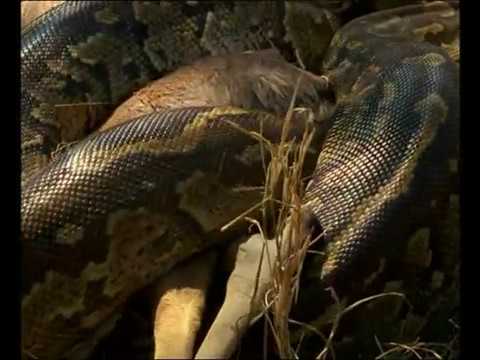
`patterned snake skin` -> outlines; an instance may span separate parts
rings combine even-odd
[[[24,358],[41,359],[80,358],[88,356],[90,338],[107,334],[127,298],[184,259],[243,229],[241,225],[225,234],[219,228],[260,201],[264,159],[258,141],[231,124],[260,133],[272,143],[280,141],[282,118],[262,112],[231,108],[189,108],[156,113],[81,140],[100,124],[90,118],[67,120],[58,116],[59,104],[108,103],[113,109],[136,89],[171,70],[206,55],[216,55],[275,46],[291,57],[302,25],[286,21],[303,8],[278,2],[245,3],[207,2],[88,2],[66,3],[43,16],[22,34],[21,103],[22,166],[21,237],[23,252],[22,348]],[[458,14],[449,4],[438,2],[376,13],[353,20],[336,33],[323,60],[322,71],[334,88],[336,104],[331,120],[333,125],[326,136],[304,199],[305,209],[325,232],[326,256],[322,269],[323,284],[348,289],[348,280],[366,274],[381,258],[400,248],[413,223],[408,215],[412,207],[425,208],[447,187],[449,153],[455,145],[458,119],[458,66],[441,46],[452,42],[458,29]],[[299,115],[289,136],[298,140],[309,122]],[[56,153],[58,145],[73,141],[78,143]]]

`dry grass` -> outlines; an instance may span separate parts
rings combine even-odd
[[[302,267],[307,251],[311,244],[311,237],[305,226],[302,209],[303,192],[305,187],[303,176],[303,168],[307,153],[314,136],[314,128],[307,128],[299,146],[282,146],[284,139],[282,139],[282,144],[271,153],[272,159],[267,172],[266,195],[275,199],[275,192],[279,193],[281,201],[277,218],[271,213],[272,209],[266,209],[266,216],[274,216],[274,236],[278,251],[278,255],[274,262],[274,277],[271,291],[267,295],[267,305],[271,310],[271,317],[267,314],[266,318],[272,330],[278,351],[282,358],[292,358],[295,354],[290,345],[289,314],[294,302],[298,297],[299,283]],[[285,132],[290,128],[294,98],[291,103],[286,119]],[[293,158],[293,164],[288,160]]]
[[[313,123],[313,113],[306,113],[309,118],[303,137],[299,144],[287,140],[292,124],[294,109],[297,90],[302,78],[299,78],[284,124],[280,144],[275,146],[259,137],[272,158],[266,170],[266,178],[264,192],[264,198],[262,202],[263,226],[252,220],[259,228],[265,241],[276,241],[277,255],[274,259],[269,259],[269,263],[274,272],[272,287],[265,297],[265,318],[275,340],[275,344],[279,355],[283,358],[292,358],[296,357],[295,351],[291,346],[289,326],[290,321],[289,316],[292,306],[298,297],[299,287],[299,281],[304,260],[312,241],[310,234],[304,225],[304,215],[302,211],[302,200],[305,187],[304,170],[304,165],[310,146],[315,135],[315,128],[308,125]],[[266,234],[273,233],[273,239],[267,240]],[[267,357],[266,349],[263,356]]]
[[[290,346],[289,315],[292,305],[298,296],[301,268],[311,242],[310,234],[306,232],[302,211],[302,201],[305,182],[303,170],[305,161],[315,134],[315,130],[313,126],[313,113],[306,109],[294,109],[295,100],[301,77],[298,80],[283,126],[280,144],[273,144],[258,133],[248,131],[248,135],[253,137],[259,141],[261,145],[262,157],[268,151],[271,159],[268,165],[264,164],[264,168],[266,175],[263,200],[224,227],[227,228],[240,219],[246,219],[254,224],[258,229],[264,241],[276,241],[277,255],[274,259],[267,251],[261,256],[267,256],[269,265],[274,275],[272,287],[265,297],[265,308],[264,315],[273,333],[278,351],[282,358],[292,358],[293,353]],[[306,129],[299,144],[287,137],[293,125],[295,112],[302,112],[306,119]],[[262,213],[262,224],[256,220],[248,217],[249,213],[260,208]],[[246,131],[236,125],[230,124],[242,131]]]

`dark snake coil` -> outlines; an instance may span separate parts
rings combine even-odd
[[[227,126],[226,119],[250,130],[260,131],[269,139],[278,142],[281,120],[266,113],[211,109],[185,109],[155,114],[88,138],[50,159],[60,142],[81,140],[68,129],[75,127],[75,133],[86,134],[99,124],[88,123],[64,124],[57,120],[55,105],[94,102],[116,105],[135,89],[178,66],[209,54],[221,54],[274,45],[286,51],[290,45],[284,35],[293,30],[282,21],[293,7],[280,3],[224,3],[74,2],[57,7],[22,33],[21,104],[22,170],[21,234],[23,249],[23,354],[52,359],[75,356],[80,350],[79,344],[111,316],[131,294],[183,259],[207,246],[204,239],[220,241],[219,227],[227,220],[214,208],[229,209],[229,215],[237,215],[259,199],[259,193],[236,194],[231,190],[241,186],[261,184],[262,159],[246,164],[234,156],[256,142]],[[350,281],[377,263],[380,257],[397,251],[417,220],[409,215],[412,208],[425,209],[447,187],[449,154],[456,139],[459,114],[458,67],[439,45],[449,40],[450,32],[458,23],[458,14],[443,2],[371,14],[348,23],[333,37],[321,70],[334,85],[336,101],[331,127],[324,142],[304,200],[304,207],[323,231],[327,255],[321,272],[324,284],[346,289]],[[198,186],[208,192],[217,189],[212,205],[196,191]],[[442,25],[443,31],[431,34],[420,31],[433,22]],[[138,238],[128,232],[128,224],[137,224],[144,234]],[[216,215],[207,221],[202,206]],[[293,130],[293,137],[300,135],[304,125]]]

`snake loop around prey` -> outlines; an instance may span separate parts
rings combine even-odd
[[[180,66],[209,55],[221,55],[274,46],[291,58],[302,37],[302,24],[293,20],[303,7],[283,2],[112,2],[80,1],[63,4],[42,17],[22,33],[21,64],[21,120],[22,166],[21,233],[23,252],[22,315],[22,344],[25,356],[42,359],[74,358],[82,353],[82,344],[95,332],[102,332],[127,298],[181,261],[230,235],[219,232],[221,226],[259,201],[259,191],[238,191],[263,184],[263,158],[259,156],[248,163],[239,155],[258,144],[252,138],[232,128],[230,122],[259,133],[272,142],[279,142],[282,117],[260,111],[237,108],[189,108],[158,112],[82,139],[99,123],[60,121],[56,114],[58,104],[107,103],[115,106],[140,87]],[[333,37],[319,67],[334,87],[335,105],[328,131],[306,190],[304,207],[323,230],[326,255],[321,276],[323,283],[344,288],[381,259],[401,247],[416,221],[408,215],[412,208],[426,209],[447,186],[451,142],[455,147],[459,115],[458,66],[441,45],[453,43],[458,25],[458,12],[445,2],[433,2],[370,14],[347,23]],[[79,142],[52,156],[58,145],[67,138]],[[305,125],[300,119],[289,135],[293,138],[301,136]],[[128,231],[133,223],[142,236]]]

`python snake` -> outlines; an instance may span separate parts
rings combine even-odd
[[[232,127],[232,122],[249,131],[259,132],[274,144],[281,139],[281,117],[259,111],[234,108],[189,108],[154,113],[104,132],[80,139],[100,125],[90,120],[63,119],[56,116],[59,104],[108,103],[115,107],[133,91],[181,65],[208,55],[218,55],[274,46],[291,57],[299,46],[304,23],[293,20],[296,14],[316,16],[316,11],[302,12],[302,6],[276,2],[79,2],[67,3],[47,13],[22,33],[21,64],[21,120],[22,160],[21,238],[23,249],[22,322],[22,351],[25,358],[41,359],[82,358],[88,350],[85,344],[93,333],[106,333],[127,298],[181,261],[244,228],[240,225],[229,233],[220,232],[220,227],[259,201],[265,159],[260,155],[249,162],[238,156],[254,147],[259,154],[258,141]],[[353,279],[364,275],[384,257],[402,248],[414,222],[409,213],[414,208],[427,209],[447,187],[449,154],[455,145],[459,114],[458,66],[441,45],[453,42],[458,28],[458,14],[449,4],[437,2],[374,13],[351,21],[333,36],[320,69],[333,85],[336,102],[329,129],[306,192],[304,207],[323,231],[327,254],[322,267],[322,284],[346,289]],[[289,136],[300,139],[306,124],[300,117]],[[60,143],[75,141],[66,151],[54,152]]]

